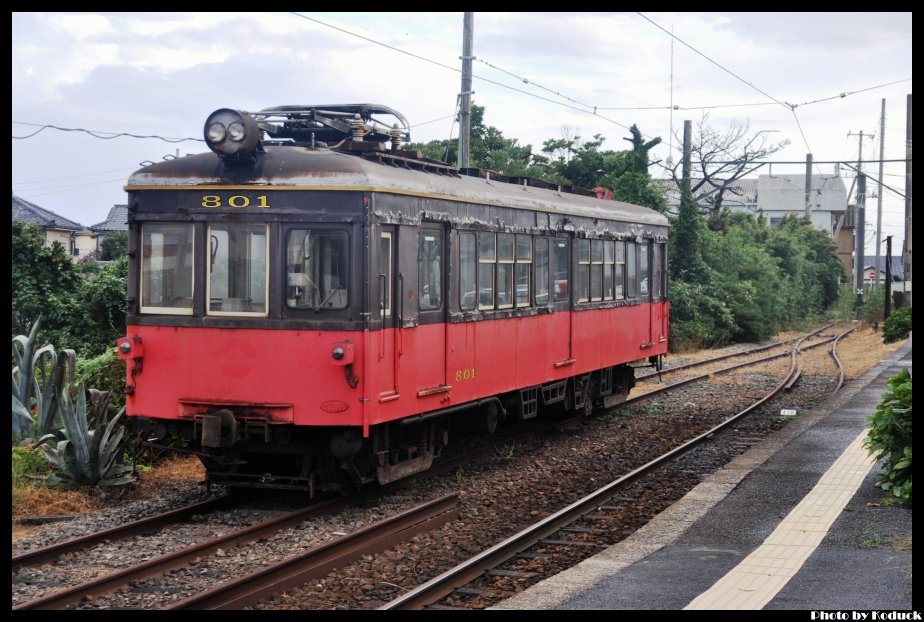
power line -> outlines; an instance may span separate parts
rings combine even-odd
[[[547,91],[574,103],[597,111],[598,107],[578,101],[559,92],[548,88],[529,79],[515,74],[493,64],[483,59],[475,57],[475,60],[504,73],[520,80],[526,84],[530,84],[536,87]]]
[[[444,64],[439,62],[401,49],[375,40],[370,38],[324,22],[315,18],[309,17],[296,12],[291,13],[296,16],[321,25],[403,54],[457,73],[461,73],[461,69]],[[631,128],[614,120],[599,114],[594,111],[587,110],[548,98],[479,76],[473,73],[472,77],[497,86],[573,110],[594,116],[625,129]],[[642,134],[648,138],[654,137]]]
[[[46,129],[53,129],[68,132],[82,132],[103,140],[110,140],[118,137],[147,138],[153,138],[172,143],[176,143],[188,141],[206,142],[202,138],[173,138],[156,135],[139,135],[121,132],[117,133],[82,129],[83,128],[66,128],[53,125],[44,125],[13,121],[11,123],[38,127],[39,129],[29,135],[23,136],[12,136],[13,139],[24,140],[35,136]]]
[[[87,177],[125,171],[134,171],[138,167],[130,167],[128,168],[123,168],[79,175],[68,176],[35,180],[23,181],[17,182],[17,185],[31,184],[35,184],[60,181],[67,179],[71,179]]]
[[[908,78],[899,80],[848,92],[843,92],[837,95],[810,101],[789,105],[793,108],[799,107],[831,100],[844,98],[851,95],[901,83],[912,80],[912,78]]]
[[[643,14],[639,12],[637,14],[664,32],[721,69],[760,93],[772,100],[776,103],[786,108],[792,108],[792,106],[778,100],[764,91],[745,80],[733,72],[707,56],[690,45]]]

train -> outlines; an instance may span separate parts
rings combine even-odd
[[[252,113],[224,107],[208,115],[202,132],[210,151],[148,163],[127,180],[129,255],[126,334],[116,344],[125,365],[126,416],[133,434],[143,443],[182,449],[201,458],[210,487],[297,489],[310,497],[395,481],[428,469],[461,429],[490,434],[506,421],[532,419],[550,410],[584,415],[624,401],[635,384],[634,369],[641,364],[659,367],[668,345],[668,221],[658,211],[614,200],[606,188],[585,189],[450,165],[409,149],[410,127],[401,112],[376,104],[275,106]]]

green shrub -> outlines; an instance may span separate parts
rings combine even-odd
[[[908,370],[904,369],[890,379],[887,384],[888,387],[874,414],[869,417],[868,425],[869,431],[865,445],[871,455],[883,462],[883,469],[876,484],[891,497],[910,504],[912,499],[912,377]]]
[[[883,343],[890,343],[907,338],[912,329],[912,312],[911,308],[899,308],[888,317],[883,324]]]
[[[46,460],[44,451],[29,445],[13,445],[12,450],[12,479],[13,485],[31,485],[46,480],[53,470],[51,466]]]

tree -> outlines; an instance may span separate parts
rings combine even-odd
[[[704,214],[708,216],[712,228],[724,228],[727,222],[721,215],[726,204],[741,194],[734,182],[763,166],[761,160],[777,152],[789,144],[789,139],[775,143],[768,141],[767,129],[751,133],[748,120],[743,122],[733,119],[724,134],[710,126],[708,113],[704,113],[697,125],[691,142],[693,167],[691,190]],[[678,187],[681,183],[680,169],[682,160],[667,168]]]
[[[128,233],[124,231],[120,231],[106,235],[100,245],[100,254],[99,259],[103,261],[110,261],[115,260],[127,254],[128,246]]]
[[[71,333],[70,329],[73,318],[80,315],[78,299],[83,281],[82,271],[74,262],[60,243],[55,242],[49,247],[44,246],[44,233],[38,225],[13,221],[12,226],[11,256],[12,262],[11,335],[29,334],[30,328],[40,315],[42,316],[42,341],[48,343],[67,343]]]

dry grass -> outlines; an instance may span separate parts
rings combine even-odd
[[[102,508],[114,498],[121,500],[129,500],[155,498],[164,487],[180,483],[199,482],[204,479],[205,473],[200,461],[196,457],[183,456],[162,461],[148,473],[139,473],[137,481],[132,484],[110,490],[107,495],[101,495],[99,489],[80,489],[50,488],[46,486],[14,486],[12,492],[12,516],[14,524],[14,537],[28,531],[28,527],[17,525],[18,521],[26,517],[40,517],[77,514]]]

